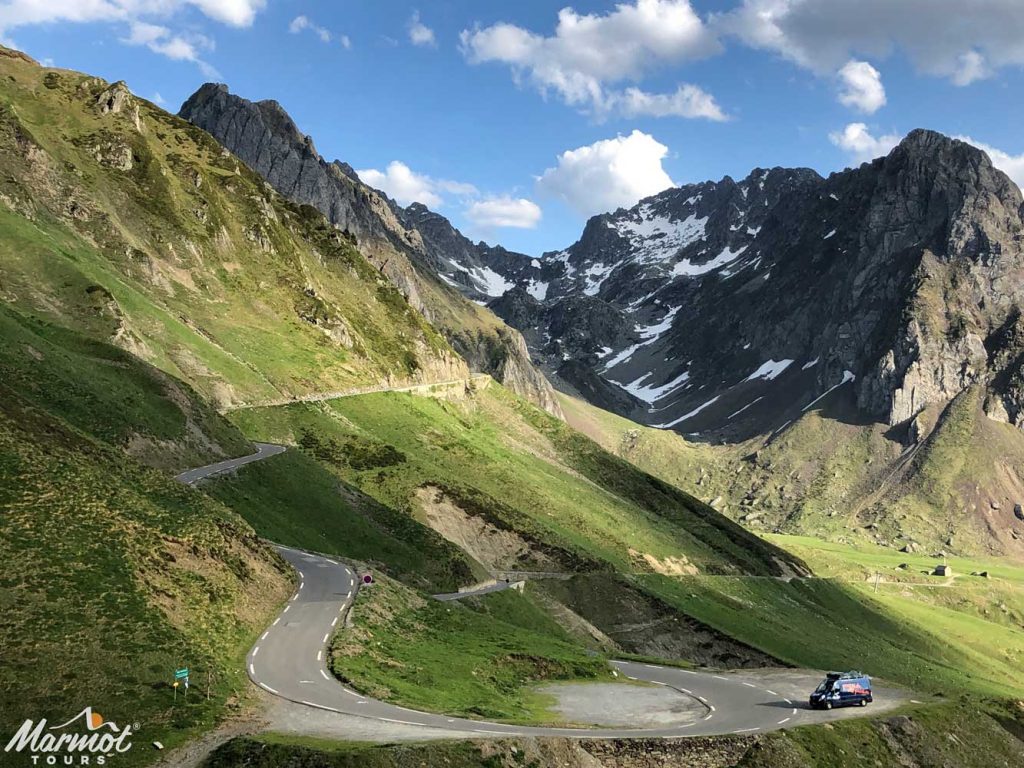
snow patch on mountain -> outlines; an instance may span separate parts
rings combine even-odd
[[[479,290],[486,295],[493,297],[499,297],[514,286],[514,284],[488,267],[482,265],[475,268],[469,272]]]
[[[694,213],[681,221],[672,219],[666,216],[654,214],[649,205],[642,205],[637,211],[638,219],[621,219],[607,224],[613,228],[623,237],[628,240],[633,251],[633,258],[637,263],[646,264],[661,262],[669,258],[681,249],[705,237],[708,216],[698,218]]]
[[[673,271],[673,276],[699,276],[720,268],[734,261],[746,251],[747,246],[743,246],[735,251],[728,247],[724,248],[720,254],[704,264],[693,264],[689,259],[685,259],[675,264]]]
[[[653,372],[648,372],[632,382],[625,384],[609,380],[613,384],[625,390],[635,397],[650,405],[655,403],[667,397],[683,387],[690,378],[687,370],[674,379],[660,386],[646,385],[642,383],[651,378]]]
[[[663,429],[669,429],[695,416],[719,400],[720,396],[717,395],[689,412],[677,418],[670,422],[652,425],[656,428]]]
[[[773,380],[783,373],[794,361],[791,359],[785,359],[780,361],[769,360],[763,364],[746,378],[744,382],[752,381],[756,379]]]
[[[526,289],[527,293],[539,301],[543,301],[546,299],[549,285],[549,283],[536,280],[532,280],[527,286]]]

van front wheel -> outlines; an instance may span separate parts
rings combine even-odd
[[[858,705],[862,707],[867,706],[868,701],[867,700],[867,699],[861,699]]]
[[[830,711],[833,707],[832,703],[830,701],[826,701],[825,705],[825,709]]]

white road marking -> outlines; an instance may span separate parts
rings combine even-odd
[[[662,667],[650,664],[645,664],[646,667],[654,669],[662,669]]]
[[[720,675],[714,675],[713,677],[720,680],[726,680],[729,679],[725,677]]]
[[[752,688],[756,688],[757,687],[753,684],[748,682],[743,682],[742,684],[748,687]]]
[[[703,718],[701,719],[706,720],[707,720],[711,718],[713,715],[714,714],[710,713]]]
[[[330,633],[326,633],[322,641],[323,643],[327,643],[329,639],[330,635]]]
[[[684,688],[680,688],[681,691],[689,695],[694,695],[691,693],[693,692],[689,690]]]
[[[325,680],[330,680],[330,678],[326,672],[322,669],[321,668],[320,672],[322,676]]]
[[[255,675],[253,663],[250,663],[249,668],[250,675]]]
[[[760,730],[759,726],[753,728],[749,728],[736,730],[732,733],[739,733],[752,732]]]
[[[789,721],[792,718],[787,717],[782,720],[778,721],[778,724],[781,725]]]
[[[712,712],[716,711],[716,708],[713,706],[715,705],[709,705],[709,707]]]
[[[697,697],[701,702],[706,704],[708,703],[706,698],[698,695]]]
[[[322,651],[318,651],[317,656],[317,662],[322,661]]]
[[[347,592],[343,594],[346,599],[350,597],[350,592]]]
[[[778,695],[777,693],[771,690],[767,689],[766,688],[766,692],[771,695],[775,696]]]
[[[302,700],[301,703],[311,707],[329,711],[333,712],[340,713],[340,710],[327,706],[318,704],[304,700]]]
[[[256,646],[253,651],[252,656],[253,660],[255,658],[259,651],[259,646]]]
[[[698,673],[694,671],[690,670],[683,669],[679,671],[681,671],[684,673],[693,675],[697,675]]]
[[[332,627],[332,628],[336,626],[338,619],[337,615],[332,621],[330,626]]]
[[[797,714],[797,710],[795,707],[791,712],[792,715],[796,715]]]
[[[278,691],[270,687],[264,683],[260,682],[259,685],[263,688],[269,692],[273,694],[278,694]]]
[[[792,701],[790,699],[786,698],[782,699],[788,704],[792,705]]]
[[[287,605],[284,609],[283,613],[287,613],[291,606],[289,605]]]
[[[280,617],[279,617],[275,619],[272,625],[272,626],[276,626],[279,622],[280,621]]]
[[[268,630],[264,632],[260,639],[262,640],[260,641],[266,640],[266,639],[269,634],[269,630]]]

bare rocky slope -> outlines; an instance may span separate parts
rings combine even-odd
[[[302,134],[284,109],[275,101],[252,102],[230,93],[225,85],[205,84],[182,105],[180,116],[203,128],[289,199],[318,209],[357,244],[358,248],[430,323],[440,329],[473,370],[491,374],[502,383],[556,415],[560,415],[558,403],[545,376],[531,364],[529,351],[520,334],[470,299],[481,301],[501,294],[512,284],[493,270],[494,265],[508,271],[512,264],[529,264],[530,258],[481,243],[473,244],[441,216],[416,203],[405,209],[361,181],[350,166],[339,161],[327,162],[318,154],[311,137]]]

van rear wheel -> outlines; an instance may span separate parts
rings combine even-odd
[[[830,710],[834,707],[830,701],[826,701],[825,704],[825,708],[826,710]]]
[[[868,701],[866,700],[868,699],[861,699],[859,703],[859,706],[863,707],[867,706]]]

